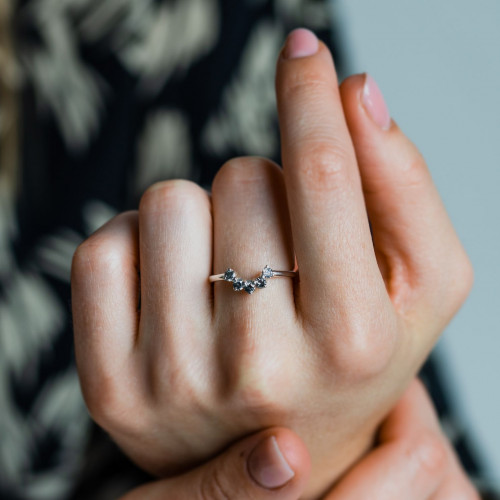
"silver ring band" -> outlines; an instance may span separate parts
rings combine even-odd
[[[295,278],[299,273],[295,271],[286,271],[274,270],[266,265],[260,275],[256,278],[252,280],[246,280],[239,277],[233,269],[229,268],[224,273],[210,276],[209,279],[210,282],[225,281],[232,283],[234,292],[245,291],[249,294],[251,294],[257,289],[267,288],[268,280],[275,277],[284,277]]]

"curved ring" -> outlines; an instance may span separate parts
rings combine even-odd
[[[209,278],[209,282],[226,281],[233,283],[233,290],[238,292],[243,290],[250,294],[251,294],[257,289],[267,288],[268,280],[275,277],[286,277],[295,278],[299,273],[295,271],[285,271],[273,270],[267,264],[260,275],[256,278],[252,280],[245,280],[237,276],[236,272],[232,269],[228,268],[225,273],[211,276]]]

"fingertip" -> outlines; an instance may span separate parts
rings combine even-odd
[[[350,128],[354,127],[353,121],[361,119],[383,131],[388,131],[394,124],[384,97],[378,85],[372,76],[367,73],[363,73],[350,76],[344,80],[340,86],[340,93],[346,115]]]
[[[352,99],[353,96],[359,99],[361,93],[365,82],[366,73],[361,73],[348,76],[341,82],[340,87],[341,97]]]
[[[333,56],[328,46],[322,41],[310,30],[303,28],[299,28],[289,33],[277,60],[278,78],[281,72],[285,71],[288,79],[293,75],[304,74],[306,78],[313,79],[321,79],[322,71],[329,71],[333,67],[335,74],[335,79],[337,82],[336,88],[338,84]]]
[[[364,109],[375,125],[377,125],[382,131],[387,131],[391,128],[392,120],[387,104],[381,90],[373,77],[366,73],[361,97],[361,101]]]
[[[309,452],[306,446],[297,434],[288,429],[275,429],[274,434],[278,445],[283,454],[290,466],[294,471],[297,476],[301,476],[301,478],[307,480],[309,477],[311,465],[311,461]]]
[[[300,438],[290,430],[282,428],[271,428],[256,436],[257,443],[248,456],[247,465],[248,472],[252,480],[262,487],[270,490],[283,489],[303,492],[310,475],[310,458],[308,450]]]
[[[318,52],[319,46],[319,41],[316,35],[312,31],[305,28],[299,28],[292,31],[288,36],[282,51],[282,57],[285,59],[295,59],[312,56]]]

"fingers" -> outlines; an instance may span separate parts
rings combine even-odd
[[[158,354],[163,360],[166,352],[174,359],[176,354],[182,364],[183,352],[187,356],[194,353],[198,344],[204,344],[202,336],[206,334],[211,325],[211,293],[208,277],[211,272],[212,252],[212,222],[209,195],[193,182],[177,180],[159,183],[151,187],[142,197],[139,210],[140,231],[141,279],[141,345]]]
[[[414,381],[398,404],[383,424],[379,434],[380,442],[376,449],[351,470],[324,500],[357,500],[361,498],[369,498],[373,500],[399,500],[403,498],[410,500],[435,500],[449,498],[477,499],[476,493],[460,467],[439,427],[439,423],[431,402],[419,381]]]
[[[417,149],[391,120],[383,98],[373,79],[364,75],[357,75],[344,81],[341,87],[341,95],[346,119],[356,151],[368,213],[373,231],[373,239],[378,261],[392,300],[399,311],[407,315],[416,314],[432,322],[432,328],[425,329],[432,334],[441,330],[462,303],[471,286],[472,274],[469,262],[460,244],[424,161]]]
[[[374,256],[355,155],[343,114],[334,65],[328,49],[306,30],[296,30],[289,37],[277,65],[276,87],[282,144],[282,157],[292,226],[294,245],[300,273],[300,302],[310,318],[323,316],[325,301],[334,309],[343,309],[377,295],[373,293],[381,284]]]
[[[71,285],[76,357],[83,390],[89,408],[94,408],[93,399],[104,392],[115,395],[115,388],[106,388],[106,384],[114,380],[123,382],[124,376],[130,369],[129,361],[132,356],[138,328],[139,281],[138,272],[139,263],[138,240],[138,217],[136,212],[127,212],[114,218],[95,233],[78,248],[73,259]]]
[[[264,431],[252,436],[233,446],[227,451],[210,462],[184,475],[141,487],[122,498],[122,500],[162,500],[166,499],[191,500],[225,500],[231,498],[242,500],[297,500],[304,490],[309,474],[310,463],[307,449],[297,436],[288,430],[275,428]]]

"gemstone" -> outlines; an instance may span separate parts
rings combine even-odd
[[[260,276],[254,280],[254,283],[257,288],[262,289],[267,287],[267,281],[264,277]]]
[[[272,278],[274,275],[273,270],[268,266],[267,266],[263,269],[261,277],[262,276],[264,278]]]
[[[245,285],[245,281],[240,278],[237,278],[233,283],[233,289],[236,291],[242,291]]]
[[[234,281],[235,277],[236,279],[236,274],[234,270],[230,268],[228,268],[224,275],[224,280],[229,281]]]
[[[254,282],[252,281],[245,281],[244,284],[244,289],[248,294],[252,294],[255,291],[256,287]]]

